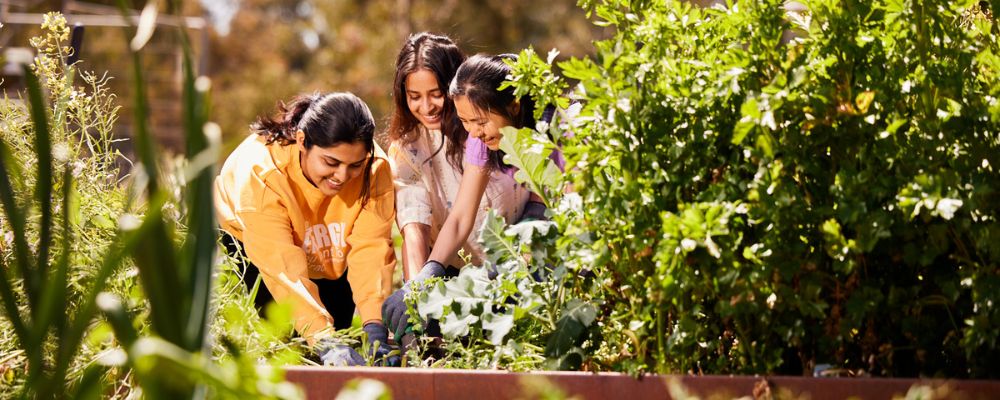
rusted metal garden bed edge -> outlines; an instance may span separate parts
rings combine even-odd
[[[637,379],[627,375],[615,373],[555,372],[514,373],[502,371],[396,368],[380,368],[288,367],[286,371],[286,379],[304,388],[308,399],[333,399],[348,381],[361,378],[379,380],[390,388],[394,399],[442,399],[473,398],[477,400],[525,398],[526,389],[531,383],[543,380],[558,387],[567,395],[587,399],[670,399],[669,381],[679,382],[690,394],[725,398],[752,397],[765,397],[769,393],[782,397],[805,398],[813,400],[854,398],[863,399],[890,399],[896,396],[902,397],[915,385],[924,385],[941,390],[947,398],[975,400],[1000,398],[1000,381],[966,380],[938,380],[883,378],[820,378],[798,377],[647,375]]]

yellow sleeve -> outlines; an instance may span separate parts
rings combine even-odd
[[[395,203],[392,176],[388,163],[383,160],[375,165],[373,188],[370,199],[354,223],[352,231],[346,240],[350,246],[350,251],[347,256],[348,272],[347,276],[353,292],[354,299],[363,323],[381,320],[381,305],[390,293],[392,286],[392,278],[396,264],[395,255],[392,243],[391,231],[395,212]]]
[[[249,260],[257,266],[261,274],[263,282],[278,304],[291,304],[295,329],[311,343],[317,339],[316,335],[325,329],[334,327],[332,317],[322,304],[316,284],[308,278],[307,259],[304,250],[294,244],[292,229],[287,210],[276,195],[268,189],[264,189],[258,210],[240,214],[247,227],[243,234],[244,244]]]

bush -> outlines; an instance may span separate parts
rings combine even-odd
[[[844,373],[886,376],[998,377],[993,360],[1000,359],[1000,225],[997,221],[1000,112],[996,27],[986,2],[809,0],[805,13],[786,12],[783,1],[734,1],[711,9],[676,1],[581,1],[603,23],[618,29],[613,38],[596,43],[596,56],[558,63],[564,76],[579,82],[569,96],[576,104],[566,116],[574,136],[561,138],[572,173],[567,175],[583,200],[583,212],[564,226],[557,259],[564,265],[590,263],[599,289],[589,290],[585,279],[573,282],[578,294],[597,306],[602,343],[592,364],[630,371],[811,374],[825,363]],[[522,57],[512,83],[541,102],[567,104],[551,94],[560,83],[537,58]]]
[[[128,191],[118,186],[120,154],[114,148],[111,129],[119,116],[115,96],[106,89],[108,77],[80,71],[62,61],[69,55],[69,30],[62,16],[46,15],[42,35],[30,40],[38,55],[25,71],[30,89],[20,98],[4,97],[0,103],[0,146],[2,153],[3,212],[0,221],[4,235],[0,248],[5,273],[2,296],[6,308],[0,326],[7,333],[0,342],[0,353],[6,354],[3,362],[4,384],[0,396],[8,398],[28,384],[31,395],[42,398],[56,396],[70,386],[82,386],[86,370],[95,375],[94,362],[113,347],[107,340],[110,328],[103,324],[88,330],[91,320],[80,316],[89,309],[93,314],[94,298],[90,292],[91,287],[126,294],[139,289],[124,272],[101,268],[101,259],[111,251],[119,215],[127,211]],[[125,372],[108,368],[103,374],[107,379],[121,379]]]

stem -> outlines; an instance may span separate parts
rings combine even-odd
[[[662,317],[662,308],[658,307],[655,313],[657,336],[657,347],[659,355],[659,363],[663,364],[657,366],[659,370],[661,367],[665,367],[666,359],[665,336],[665,324]],[[661,372],[667,372],[666,368],[662,368]]]

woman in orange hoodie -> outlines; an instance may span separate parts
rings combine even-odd
[[[367,105],[351,93],[330,93],[298,97],[290,105],[280,104],[277,116],[260,118],[252,127],[253,133],[229,156],[216,180],[216,209],[227,250],[246,263],[244,282],[252,289],[259,274],[264,285],[258,289],[255,302],[259,310],[272,300],[291,305],[296,329],[313,347],[326,365],[358,365],[366,362],[356,351],[334,338],[330,331],[350,327],[355,308],[359,311],[375,359],[390,364],[398,363],[398,357],[388,357],[387,332],[381,321],[380,307],[391,289],[391,280],[396,263],[391,238],[391,228],[395,214],[393,180],[389,164],[373,140],[375,124]]]

